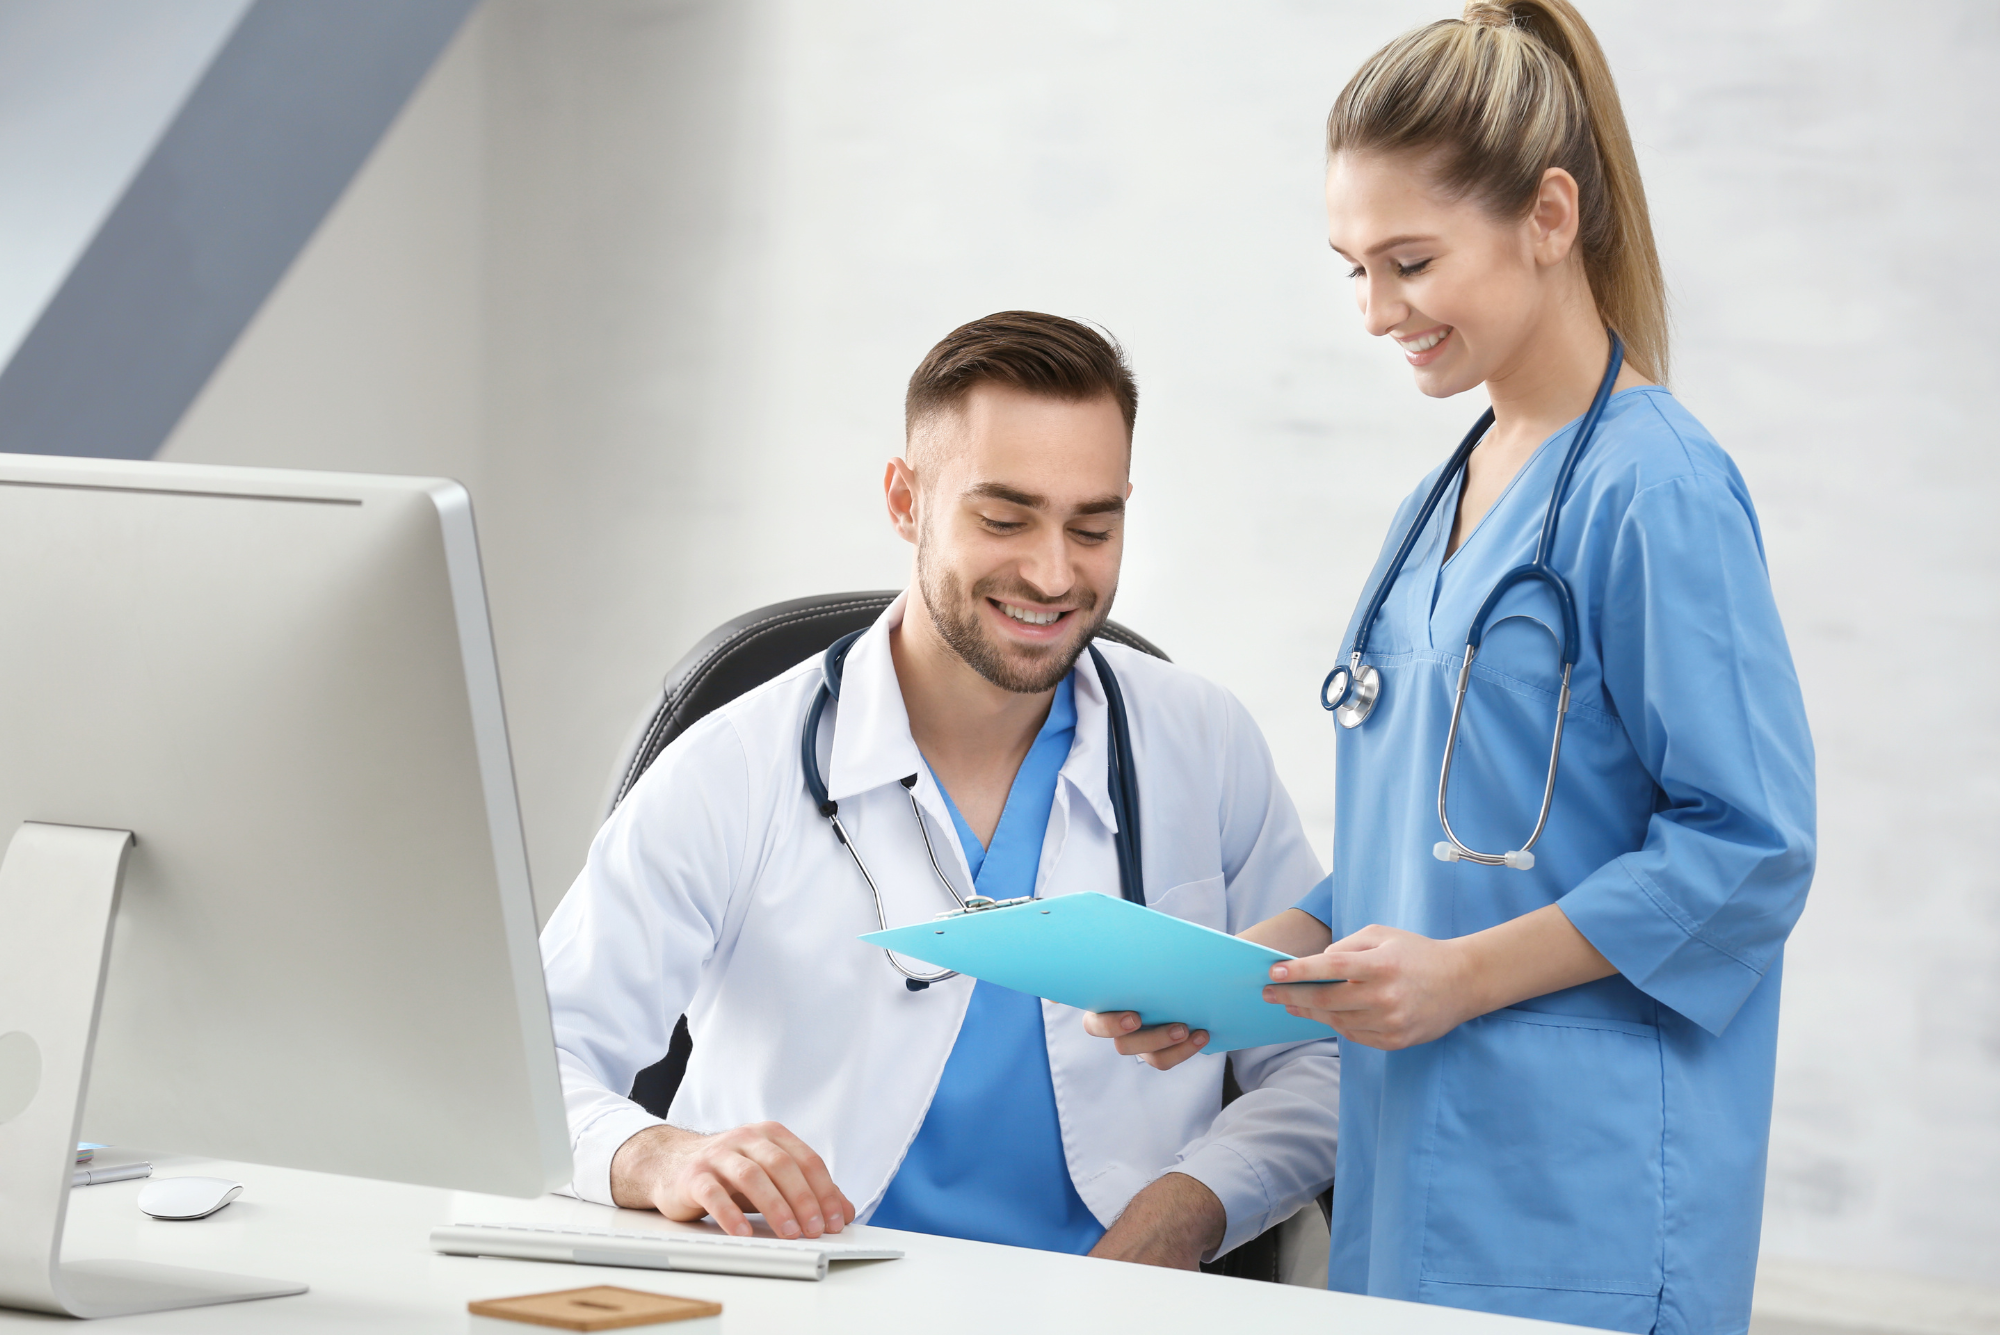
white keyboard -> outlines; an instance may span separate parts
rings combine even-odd
[[[808,1280],[824,1279],[831,1260],[901,1259],[902,1250],[841,1243],[837,1236],[793,1241],[706,1233],[662,1231],[639,1232],[544,1224],[487,1223],[440,1226],[431,1231],[431,1248],[447,1255],[482,1256]]]

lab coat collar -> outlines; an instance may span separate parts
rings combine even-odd
[[[1108,702],[1094,663],[1087,651],[1072,672],[1077,723],[1070,752],[1059,774],[1093,810],[1106,829],[1116,833],[1117,823],[1108,788]]]
[[[928,781],[927,766],[913,739],[890,648],[889,633],[902,624],[909,595],[905,589],[854,644],[845,662],[829,761],[827,783],[829,797],[836,802],[897,782],[913,773]],[[1108,830],[1117,830],[1107,784],[1107,703],[1094,666],[1086,653],[1073,675],[1077,723],[1069,756],[1059,772],[1095,812]]]
[[[913,740],[889,642],[890,632],[901,625],[908,597],[907,590],[899,595],[851,647],[845,662],[834,728],[827,783],[829,797],[837,802],[926,771],[925,761]]]

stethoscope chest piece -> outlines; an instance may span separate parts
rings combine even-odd
[[[1346,665],[1336,666],[1328,675],[1322,685],[1320,700],[1322,707],[1332,713],[1342,728],[1352,729],[1364,722],[1374,710],[1381,693],[1381,678],[1376,668],[1361,662],[1361,655],[1357,651]]]
[[[1338,669],[1340,673],[1351,677],[1344,693],[1346,698],[1334,709],[1336,720],[1342,728],[1353,729],[1363,723],[1373,711],[1380,697],[1381,681],[1377,669],[1371,665],[1362,665],[1357,671],[1349,674],[1347,669]]]

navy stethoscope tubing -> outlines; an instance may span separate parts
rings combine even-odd
[[[1106,696],[1108,720],[1108,791],[1117,825],[1114,837],[1122,897],[1143,907],[1146,903],[1140,852],[1140,813],[1137,776],[1128,717],[1120,684],[1102,653],[1092,643],[1088,649]],[[834,642],[824,654],[820,681],[801,733],[801,766],[807,792],[855,864],[871,892],[882,930],[889,929],[880,889],[839,817],[838,804],[829,797],[817,757],[820,723],[829,700],[838,700],[846,655],[863,632],[854,631]],[[960,910],[988,907],[994,902],[984,896],[961,896],[941,867],[926,822],[913,793],[919,776],[912,774],[901,780],[935,875]],[[956,975],[951,970],[926,975],[912,972],[887,949],[883,953],[911,991],[919,991]]]
[[[1447,838],[1432,849],[1437,859],[1527,869],[1535,865],[1531,849],[1545,829],[1553,797],[1573,669],[1578,658],[1580,636],[1573,590],[1551,563],[1562,503],[1578,462],[1595,433],[1623,364],[1623,344],[1614,332],[1604,375],[1563,459],[1550,496],[1536,552],[1530,561],[1509,570],[1496,582],[1472,620],[1458,677],[1438,787],[1438,816]],[[1557,601],[1561,619],[1561,683],[1555,727],[1538,818],[1530,837],[1518,848],[1499,855],[1472,850],[1453,833],[1447,813],[1448,786],[1471,670],[1491,614],[1507,591],[1522,583],[1541,583]],[[1372,714],[1382,695],[1381,674],[1363,661],[1375,622],[1415,545],[1441,501],[1464,470],[1470,455],[1495,420],[1490,407],[1464,438],[1434,482],[1367,603],[1347,662],[1336,665],[1322,684],[1320,702],[1344,728],[1356,728]]]

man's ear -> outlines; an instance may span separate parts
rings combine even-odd
[[[918,504],[918,481],[915,471],[904,458],[892,458],[887,463],[884,480],[885,499],[891,524],[904,540],[914,545],[918,542],[919,527]]]

